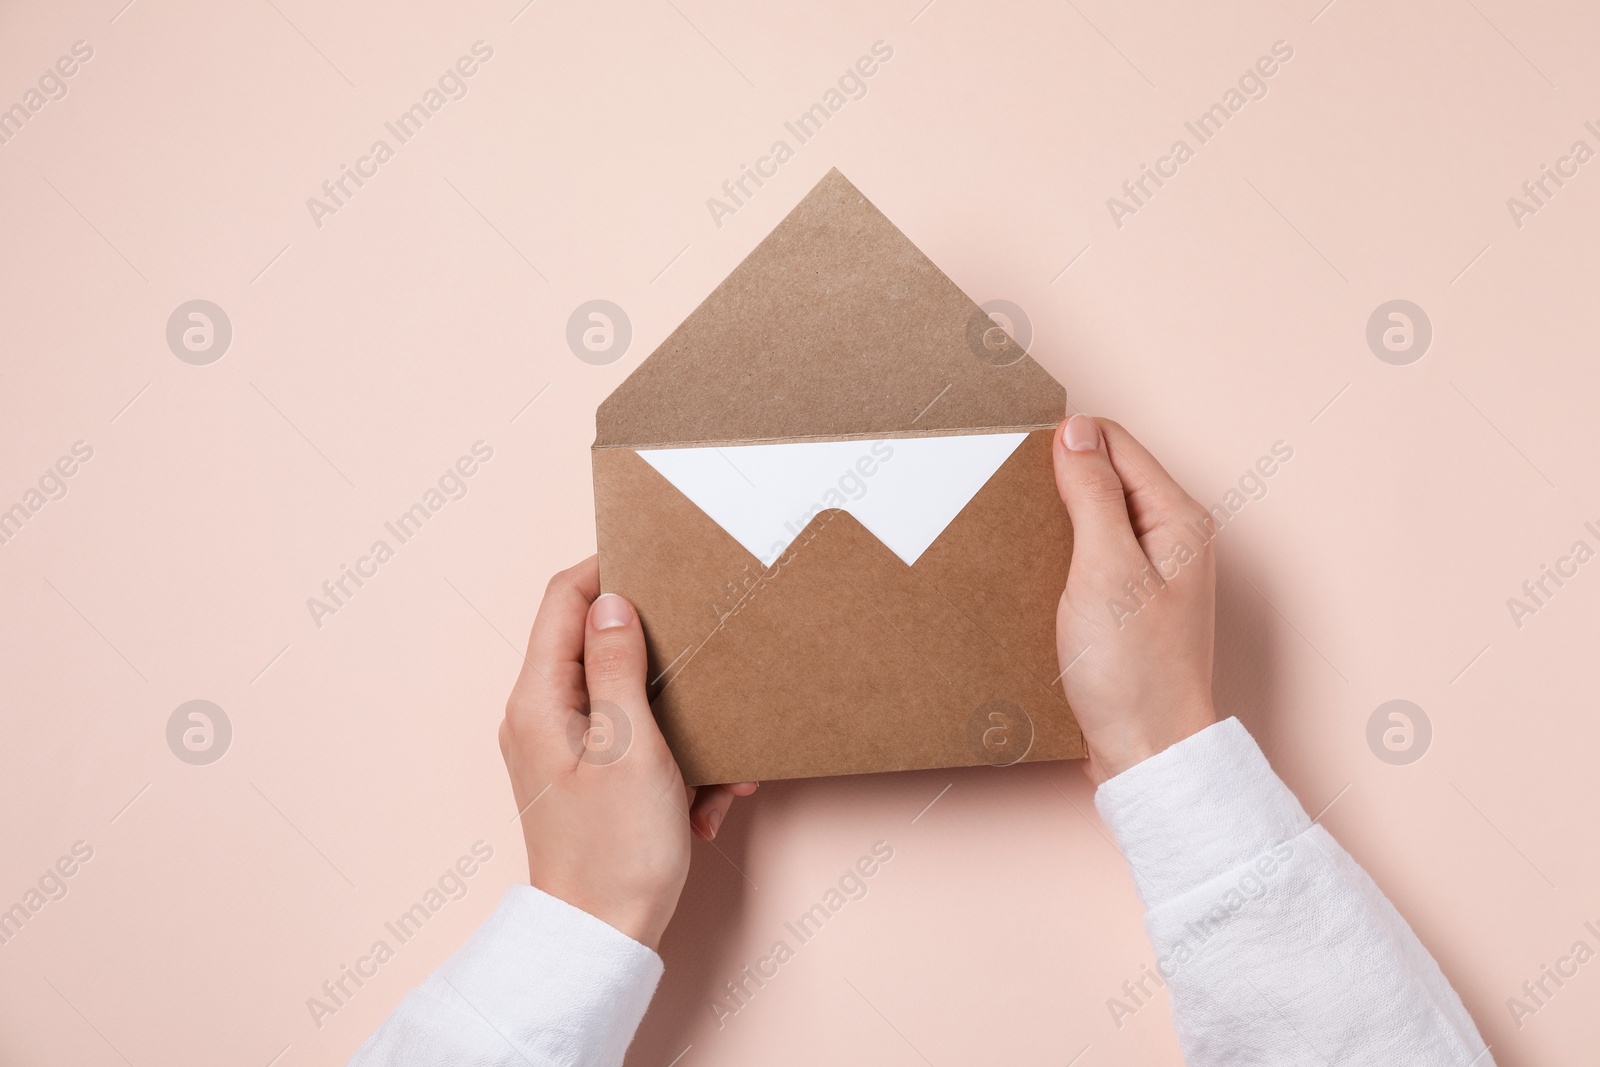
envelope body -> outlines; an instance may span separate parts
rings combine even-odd
[[[601,587],[627,596],[639,611],[649,648],[652,709],[690,785],[1083,757],[1083,739],[1063,695],[1054,637],[1055,613],[1071,557],[1072,532],[1052,476],[1052,435],[1065,409],[1065,391],[837,171],[832,171],[600,407],[593,456]],[[706,449],[724,457],[739,446],[847,441],[910,453],[909,438],[998,437],[1013,449],[930,542],[897,555],[846,508],[824,506],[797,520],[764,562],[652,464],[664,450]],[[964,454],[975,441],[954,441],[918,454]]]

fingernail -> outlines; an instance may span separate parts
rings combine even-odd
[[[1067,448],[1073,451],[1093,451],[1099,446],[1099,430],[1093,419],[1083,414],[1077,414],[1070,418],[1065,426],[1064,438]]]
[[[714,838],[717,833],[723,818],[723,811],[720,809],[715,809],[710,812],[707,820],[710,836]]]
[[[626,599],[614,593],[603,593],[594,603],[591,610],[591,620],[596,631],[626,626],[633,621],[634,615],[633,609]]]

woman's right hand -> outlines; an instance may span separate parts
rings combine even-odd
[[[1086,739],[1090,776],[1097,784],[1216,722],[1211,693],[1214,634],[1214,567],[1211,517],[1124,428],[1112,421],[1075,414],[1058,427],[1054,444],[1055,477],[1075,530],[1071,564],[1057,614],[1057,647],[1065,693]]]

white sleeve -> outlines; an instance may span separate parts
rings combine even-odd
[[[1313,824],[1240,723],[1230,717],[1101,784],[1095,804],[1123,850],[1143,903],[1160,979],[1145,973],[1145,994],[1167,985],[1179,1043],[1189,1067],[1368,1065],[1375,1067],[1492,1067],[1493,1061],[1466,1010],[1433,959],[1369,877],[1323,828]],[[1139,984],[1130,983],[1123,999],[1129,1015],[1143,1005]]]
[[[659,955],[594,916],[528,885],[511,886],[497,909],[462,947],[408,996],[350,1060],[352,1067],[619,1067],[664,970]]]

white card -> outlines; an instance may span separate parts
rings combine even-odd
[[[908,565],[914,563],[1024,440],[1025,433],[998,434],[640,450],[639,455],[764,564],[771,565],[818,512],[831,507],[846,510]]]

